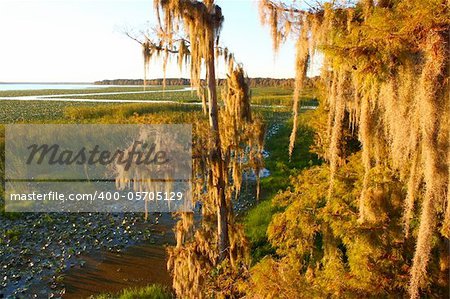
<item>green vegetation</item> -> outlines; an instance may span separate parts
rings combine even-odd
[[[245,217],[244,222],[246,234],[251,244],[251,250],[254,263],[266,255],[274,254],[275,250],[268,241],[267,234],[267,229],[271,221],[274,214],[284,210],[272,204],[272,199],[276,194],[285,190],[291,186],[291,177],[296,176],[304,169],[320,163],[318,156],[310,152],[310,148],[313,143],[313,139],[314,133],[309,124],[311,118],[315,114],[311,111],[307,111],[301,114],[299,128],[297,132],[297,145],[290,160],[288,153],[289,139],[292,127],[291,113],[279,111],[280,112],[271,115],[265,114],[267,125],[274,132],[269,132],[270,136],[266,139],[265,149],[268,153],[268,157],[265,160],[265,166],[270,172],[270,176],[261,179],[261,183],[262,201],[250,210]]]
[[[0,123],[4,124],[22,122],[34,122],[61,121],[65,119],[68,121],[76,119],[87,119],[91,117],[97,118],[101,115],[105,116],[109,113],[121,113],[125,116],[133,115],[134,112],[141,114],[146,113],[146,111],[155,112],[156,107],[167,107],[165,108],[158,108],[164,111],[170,111],[171,109],[187,111],[199,109],[194,106],[172,104],[168,103],[161,104],[117,103],[62,101],[47,101],[43,99],[30,101],[8,100],[0,100]],[[199,102],[194,92],[189,91],[181,92],[168,92],[164,93],[149,93],[106,95],[76,96],[70,96],[70,98],[77,98],[123,100],[146,100],[177,101],[181,103],[194,102]],[[142,87],[109,87],[108,88],[77,90],[57,90],[15,91],[6,91],[0,92],[0,97],[31,96],[41,95],[70,94],[75,93],[79,94],[105,92],[142,91]],[[272,105],[281,105],[290,106],[292,101],[290,94],[293,90],[289,89],[267,87],[263,88],[259,87],[251,90],[255,95],[251,102],[255,104]],[[178,89],[184,88],[184,86],[171,86],[166,88]],[[269,109],[257,109],[261,111],[272,111]],[[306,102],[305,105],[313,104],[316,102]],[[305,98],[312,97],[305,93]],[[159,90],[161,87],[150,87]]]
[[[126,289],[116,294],[103,294],[95,297],[95,299],[169,299],[174,298],[168,288],[158,285],[153,284],[142,288],[132,288]]]
[[[130,94],[100,95],[69,96],[70,98],[89,99],[100,99],[123,100],[144,100],[167,101],[194,102],[199,102],[198,96],[196,95],[195,91],[171,92],[168,88],[167,92]],[[252,104],[265,105],[273,105],[292,106],[292,96],[293,88],[267,87],[256,87],[251,89],[252,97]],[[317,105],[317,101],[314,100],[315,96],[312,88],[303,92],[303,98],[304,100],[303,105]],[[223,87],[219,86],[219,101],[221,98],[221,91]],[[60,98],[64,98],[67,96],[63,96]]]
[[[114,86],[112,87],[104,87],[84,89],[60,89],[38,90],[16,90],[0,91],[0,97],[7,97],[30,96],[57,95],[78,94],[98,93],[115,92],[140,92],[144,91],[142,86],[131,87],[125,86],[116,87],[118,86]],[[147,86],[145,91],[155,91],[163,89],[161,86]],[[189,86],[168,86],[165,90],[175,90],[182,89]]]
[[[289,138],[292,128],[292,121],[285,118],[290,116],[280,113],[280,122],[274,124],[275,134],[267,139],[265,148],[268,152],[269,156],[265,161],[265,166],[272,174],[268,177],[262,179],[262,186],[268,196],[272,196],[279,191],[284,190],[289,186],[289,182],[287,178],[298,173],[300,170],[319,163],[317,156],[310,152],[310,148],[313,143],[314,131],[306,124],[311,115],[311,110],[301,114],[301,120],[297,134],[297,138],[296,147],[291,158],[289,158],[288,150],[289,142]]]
[[[96,99],[119,100],[142,101],[168,101],[191,102],[199,102],[199,100],[195,92],[196,91],[182,91],[172,92],[168,90],[164,92],[146,93],[123,94],[99,95],[94,95],[72,96],[61,96],[60,98],[88,99]]]
[[[449,104],[450,49],[448,39],[450,32],[450,7],[448,1],[434,0],[358,1],[344,4],[333,2],[317,4],[307,10],[302,10],[302,5],[296,2],[260,0],[262,21],[270,27],[276,51],[288,35],[295,35],[297,42],[295,95],[302,91],[311,56],[319,49],[323,55],[323,69],[318,80],[320,107],[310,121],[315,133],[313,151],[327,163],[312,167],[293,177],[291,187],[275,196],[272,203],[282,211],[273,216],[267,230],[268,240],[277,253],[264,258],[251,268],[246,297],[317,298],[429,298],[449,298],[450,181]]]
[[[8,123],[25,122],[39,122],[61,120],[67,117],[71,117],[75,110],[80,109],[84,111],[91,109],[97,111],[96,107],[100,106],[107,111],[108,105],[113,110],[122,105],[128,105],[123,103],[82,102],[72,101],[61,101],[47,100],[43,99],[29,100],[24,101],[11,99],[5,100],[0,100],[0,123],[4,124]],[[37,96],[48,96],[62,95],[58,98],[101,99],[124,100],[155,100],[187,102],[195,101],[191,91],[170,93],[170,90],[177,90],[185,88],[185,86],[171,86],[166,88],[168,92],[162,93],[158,92],[154,93],[121,94],[109,95],[93,95],[81,96],[81,94],[107,93],[112,92],[143,92],[143,87],[111,87],[87,89],[63,90],[36,90],[14,91],[0,91],[0,97],[14,97]],[[152,90],[157,91],[161,90],[160,86],[150,86],[145,90],[150,91]],[[75,94],[80,94],[80,96],[76,96]],[[71,96],[64,96],[69,94]]]
[[[1,124],[16,123],[21,123],[32,122],[36,123],[53,121],[54,122],[69,122],[75,120],[83,120],[95,119],[104,116],[118,116],[120,115],[124,117],[136,114],[141,114],[160,111],[162,112],[177,111],[194,111],[200,109],[200,106],[165,103],[166,104],[150,103],[141,104],[137,103],[96,103],[74,102],[69,102],[47,101],[43,100],[35,101],[11,101],[0,101],[0,107],[3,108],[0,112]]]
[[[274,206],[271,199],[266,199],[257,204],[255,207],[248,211],[248,212],[244,219],[245,231],[246,235],[250,241],[251,245],[252,262],[255,263],[267,255],[275,254],[275,250],[272,246],[268,241],[267,234],[267,229],[271,221],[274,214],[281,211],[280,209]]]
[[[262,96],[272,97],[275,96],[290,96],[292,100],[293,88],[291,87],[282,88],[278,87],[256,87],[251,89],[252,99],[252,101],[255,97]]]
[[[283,88],[277,87],[256,87],[251,89],[252,95],[252,103],[260,105],[274,105],[287,106],[291,107],[293,103],[293,88],[287,87]],[[301,95],[302,105],[309,106],[317,106],[318,104],[316,98],[317,96],[314,88],[310,88],[303,90]]]
[[[112,122],[117,122],[117,120],[121,119],[125,120],[131,117],[136,117],[147,114],[171,114],[179,112],[185,112],[200,111],[200,106],[187,105],[172,103],[168,104],[150,103],[141,104],[137,103],[135,104],[102,104],[89,107],[90,106],[83,106],[67,107],[64,112],[64,116],[67,121],[72,121],[93,122],[102,119],[102,123],[107,123],[109,119]]]
[[[21,236],[21,232],[19,229],[15,228],[11,229],[9,229],[5,231],[5,238],[9,240],[14,243],[17,243],[19,240],[20,234]],[[3,240],[0,240],[0,244],[3,243]]]
[[[64,112],[67,107],[83,107],[88,108],[98,106],[98,103],[67,102],[49,101],[44,100],[30,101],[0,100],[0,123],[4,124],[26,122],[43,122],[59,120],[64,118]],[[113,106],[118,104],[107,104]]]

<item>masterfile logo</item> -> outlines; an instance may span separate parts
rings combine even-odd
[[[5,211],[38,212],[117,212],[124,211],[137,212],[144,211],[166,212],[191,210],[190,184],[192,169],[192,147],[191,125],[32,125],[6,125],[5,162],[6,202]]]

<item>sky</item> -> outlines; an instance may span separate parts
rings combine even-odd
[[[152,0],[0,0],[0,82],[90,82],[106,79],[134,79],[143,78],[143,60],[139,44],[124,35],[123,30],[143,30],[152,27],[155,23]],[[294,42],[289,40],[275,56],[273,51],[269,28],[262,26],[259,19],[257,2],[250,0],[217,0],[225,17],[221,38],[221,44],[228,47],[235,55],[237,61],[242,63],[249,77],[291,78],[295,76],[294,65],[295,59]],[[161,62],[155,62],[150,65],[148,78],[159,78],[163,76]],[[187,70],[180,73],[175,60],[167,69],[167,77],[188,77]],[[218,70],[218,77],[225,77],[224,70]]]

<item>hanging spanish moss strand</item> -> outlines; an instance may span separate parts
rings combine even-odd
[[[444,47],[444,41],[442,36],[438,33],[434,32],[430,32],[427,38],[424,46],[425,58],[426,59],[420,80],[420,88],[419,93],[422,113],[421,126],[423,139],[422,148],[424,159],[424,178],[426,185],[424,200],[422,204],[422,210],[420,218],[420,224],[413,264],[411,271],[410,293],[411,299],[419,298],[419,289],[424,283],[427,273],[427,265],[429,260],[431,249],[431,241],[436,224],[436,214],[438,205],[442,204],[444,196],[444,188],[445,184],[442,166],[446,164],[441,159],[439,152],[438,138],[442,116],[441,112],[445,104],[443,92],[444,85],[443,80],[446,67],[445,56],[447,52]]]
[[[442,234],[449,239],[450,239],[450,144],[449,147],[449,152],[447,153],[449,162],[448,165],[448,175],[447,194],[447,198],[445,214],[444,223],[442,226]]]
[[[369,89],[368,94],[366,94],[362,100],[361,107],[361,113],[359,125],[360,128],[359,133],[359,139],[362,145],[362,162],[364,167],[364,171],[363,184],[361,194],[359,200],[359,217],[358,221],[361,223],[364,223],[366,218],[366,205],[367,191],[370,179],[369,175],[372,167],[371,149],[373,146],[372,134],[373,128],[373,123],[371,109],[371,102],[377,94],[377,86],[371,86],[367,89]]]
[[[300,92],[302,91],[308,67],[309,51],[309,41],[308,36],[310,29],[309,22],[307,21],[307,17],[305,14],[304,18],[303,25],[301,29],[301,38],[299,38],[297,42],[296,56],[296,73],[295,86],[293,100],[293,113],[294,117],[293,122],[293,128],[290,136],[289,153],[289,157],[291,158],[294,149],[298,126],[298,116],[300,107]]]
[[[449,145],[449,152],[447,153],[448,157],[448,166],[449,164],[448,175],[447,194],[446,207],[444,223],[443,225],[442,234],[446,237],[450,239],[450,144]],[[450,142],[450,138],[449,137],[449,142]]]
[[[146,42],[142,43],[142,49],[144,61],[144,91],[146,90],[147,80],[147,75],[149,64],[153,54],[152,49],[148,41],[144,41]]]
[[[413,218],[414,204],[421,181],[420,174],[419,176],[420,171],[419,166],[420,168],[420,163],[419,159],[420,157],[419,148],[413,158],[411,169],[407,185],[407,194],[404,205],[405,206],[404,211],[403,219],[404,225],[405,237],[408,238],[409,236],[411,219]]]
[[[345,107],[344,90],[343,86],[346,79],[344,70],[337,70],[338,75],[337,90],[336,98],[334,103],[335,107],[333,110],[335,111],[333,119],[333,123],[331,133],[330,150],[329,148],[330,156],[330,182],[329,193],[328,197],[331,198],[333,191],[334,184],[335,174],[340,163],[340,142],[342,134],[344,116],[345,114]]]

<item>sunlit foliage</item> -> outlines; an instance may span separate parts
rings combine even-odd
[[[348,161],[345,139],[349,127],[361,143],[361,162],[364,170],[357,175],[361,186],[348,189],[353,194],[358,190],[358,223],[360,227],[381,221],[385,216],[372,206],[384,200],[391,204],[402,195],[403,216],[399,218],[388,216],[391,222],[403,225],[403,235],[399,240],[403,245],[399,253],[404,254],[409,251],[411,225],[418,222],[418,229],[412,231],[415,243],[414,258],[405,260],[403,266],[409,269],[409,288],[403,282],[401,287],[408,290],[411,298],[418,298],[421,292],[433,293],[432,286],[440,280],[427,274],[434,271],[433,264],[438,259],[448,259],[448,255],[434,251],[449,238],[449,164],[448,159],[450,144],[449,50],[450,2],[441,0],[413,1],[359,1],[352,5],[341,2],[326,3],[302,10],[297,2],[289,6],[278,1],[261,0],[260,4],[262,20],[270,26],[276,50],[289,34],[297,37],[297,74],[296,95],[301,88],[311,56],[318,50],[324,54],[321,79],[327,118],[326,133],[320,132],[323,157],[329,159],[328,190],[324,206],[331,206],[340,200],[338,172]],[[344,244],[347,255],[333,257],[335,275],[346,271],[345,267],[350,265],[351,244]],[[406,190],[405,194],[393,192],[391,187],[387,191],[372,173],[379,172],[390,173],[399,180],[392,180],[393,188]],[[311,235],[306,235],[301,244],[316,247]],[[370,290],[374,286],[369,278],[364,289],[369,294],[377,294]],[[331,258],[325,253],[320,259],[323,266]],[[373,240],[384,235],[380,233],[372,235]],[[448,267],[448,262],[441,265],[444,272]],[[298,113],[296,102],[294,109],[294,118]],[[396,265],[392,271],[401,269],[401,265]],[[306,200],[300,195],[299,201]],[[387,250],[380,246],[379,251]]]

